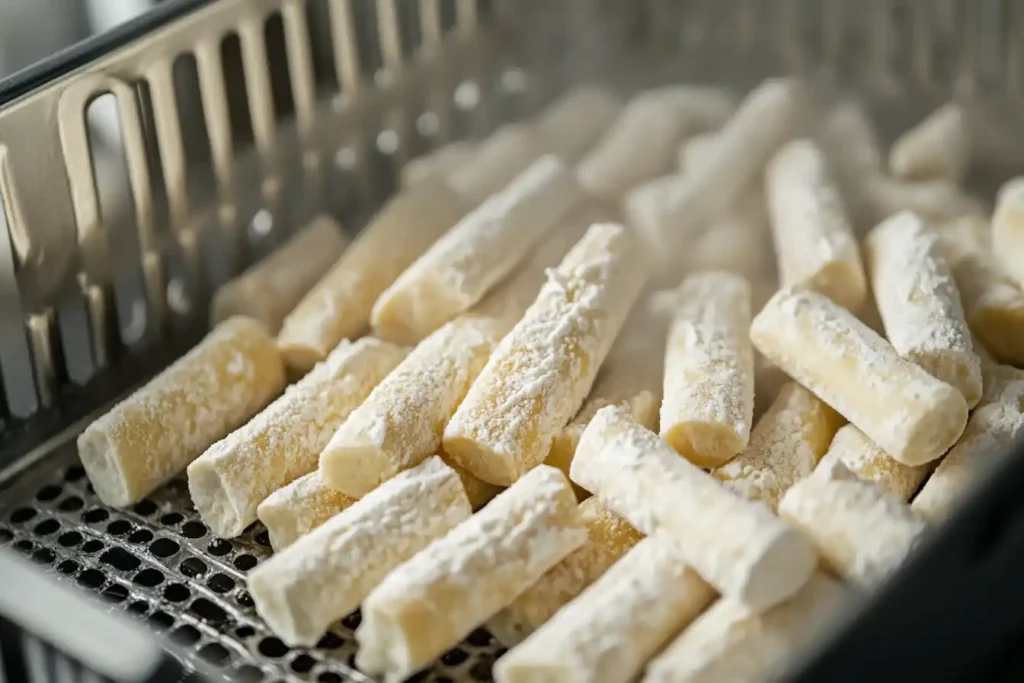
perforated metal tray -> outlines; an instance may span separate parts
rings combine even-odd
[[[124,613],[180,646],[187,660],[202,661],[241,681],[301,680],[334,683],[344,680],[370,681],[354,667],[355,642],[353,632],[359,623],[358,611],[344,619],[313,648],[288,648],[270,632],[256,612],[245,585],[246,574],[271,554],[267,532],[257,521],[236,539],[224,540],[212,536],[192,506],[184,479],[176,479],[130,509],[109,509],[98,500],[77,460],[73,440],[56,446],[51,453],[23,473],[0,493],[0,545],[22,553],[50,575],[97,595],[113,611]],[[463,644],[445,654],[433,667],[414,678],[418,681],[490,681],[492,663],[504,650],[485,630],[477,630]]]

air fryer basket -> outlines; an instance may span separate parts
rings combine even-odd
[[[1024,112],[1024,5],[1009,0],[656,0],[171,0],[144,17],[0,83],[0,576],[0,680],[179,680],[186,676],[253,680],[366,681],[351,665],[358,614],[349,616],[315,648],[289,650],[265,628],[245,590],[245,573],[270,554],[266,532],[257,524],[233,541],[214,539],[193,511],[183,479],[174,481],[130,510],[108,509],[99,502],[77,464],[73,437],[91,417],[188,348],[204,331],[209,295],[217,285],[286,239],[317,210],[328,210],[354,231],[393,190],[403,161],[452,139],[483,135],[504,121],[522,118],[577,81],[600,80],[626,91],[666,82],[721,83],[743,89],[770,75],[799,72],[827,95],[849,91],[863,96],[888,139],[950,96],[965,98],[984,122],[983,162],[970,182],[987,199],[1001,180],[1024,168],[1024,151],[1012,128]],[[844,630],[799,666],[792,681],[1012,680],[1007,656],[1024,640],[1024,516],[1017,514],[1024,459],[1012,456]],[[500,646],[481,629],[417,680],[487,680]],[[120,137],[106,140],[85,123],[101,100],[120,121]],[[165,654],[149,649],[149,633],[158,633]],[[93,633],[90,644],[68,633]]]

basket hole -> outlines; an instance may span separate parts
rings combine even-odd
[[[342,624],[347,628],[354,630],[361,624],[361,612],[357,607],[357,609],[342,619]]]
[[[109,517],[109,513],[105,510],[101,508],[94,508],[87,511],[82,514],[82,521],[88,524],[93,524],[100,523],[107,520]]]
[[[253,556],[249,554],[241,554],[234,559],[233,563],[236,568],[244,572],[248,571],[257,566],[258,560]]]
[[[199,657],[208,662],[216,666],[224,666],[230,663],[230,652],[220,644],[216,643],[209,643],[199,648],[198,653]]]
[[[342,678],[337,674],[330,672],[323,672],[318,675],[317,679],[318,683],[342,683]]]
[[[182,602],[189,599],[192,596],[190,590],[182,584],[178,583],[171,583],[166,586],[163,592],[164,598],[172,602]]]
[[[223,609],[212,602],[204,598],[198,598],[189,605],[189,611],[200,619],[206,622],[216,624],[222,623],[228,620],[228,615]]]
[[[57,567],[58,572],[65,575],[70,575],[75,573],[79,569],[79,564],[72,560],[63,560]]]
[[[144,499],[132,507],[134,512],[142,516],[149,516],[156,512],[158,508],[154,502],[148,499]]]
[[[332,632],[327,632],[322,637],[317,644],[317,647],[323,649],[339,649],[345,644],[345,640],[338,635]]]
[[[39,564],[48,565],[55,561],[56,557],[56,553],[52,550],[44,547],[37,550],[32,554],[32,560]]]
[[[54,500],[60,496],[62,492],[62,488],[57,485],[50,485],[42,487],[37,493],[36,499],[41,502],[49,502]]]
[[[236,600],[240,606],[247,608],[253,608],[255,604],[250,594],[247,591],[243,590],[236,595]]]
[[[275,637],[265,637],[260,642],[258,646],[258,651],[263,655],[270,658],[279,658],[285,656],[290,650],[282,641]]]
[[[313,658],[305,654],[300,654],[291,661],[290,668],[297,673],[307,673],[312,670],[316,662]]]
[[[166,558],[171,556],[179,552],[180,548],[179,544],[172,540],[164,538],[159,538],[149,545],[150,552],[157,557]]]
[[[195,644],[200,639],[201,635],[199,631],[193,626],[185,624],[180,626],[170,633],[169,637],[174,642],[181,645],[187,646]]]
[[[113,547],[108,550],[100,557],[100,561],[117,569],[123,571],[133,571],[140,566],[141,561],[130,553],[118,547]]]
[[[348,656],[347,663],[350,668],[355,671],[359,671],[360,670],[357,665],[356,660],[356,655],[357,654],[353,653]]]
[[[261,669],[252,665],[243,665],[235,670],[235,677],[242,683],[256,683],[263,680],[264,675]]]
[[[144,587],[154,587],[160,585],[164,580],[163,574],[158,570],[151,568],[146,568],[133,577],[133,582]]]
[[[128,596],[128,592],[127,588],[119,584],[112,584],[105,589],[101,594],[101,597],[108,602],[117,603],[123,602]]]
[[[38,536],[46,536],[54,533],[60,529],[60,523],[52,519],[48,519],[37,524],[33,530],[33,533]]]
[[[132,533],[128,538],[128,542],[139,545],[150,542],[153,538],[153,533],[145,529],[139,529]]]
[[[149,604],[145,601],[141,600],[137,600],[128,605],[127,610],[130,613],[139,615],[143,614],[147,612],[149,608]]]
[[[473,664],[469,671],[470,676],[477,681],[491,681],[492,679],[493,660],[489,659],[480,660]]]
[[[77,465],[69,467],[65,472],[64,477],[65,481],[70,482],[75,482],[81,479],[85,476],[85,472],[83,468]]]
[[[133,527],[130,523],[124,520],[116,520],[107,525],[107,532],[114,536],[122,536],[132,531]]]
[[[172,512],[164,515],[159,520],[162,525],[167,526],[173,526],[178,524],[185,518],[181,514],[176,512]]]
[[[14,537],[13,532],[5,528],[0,528],[0,543],[9,543]]]
[[[80,510],[84,507],[84,501],[80,498],[76,496],[70,496],[61,501],[58,507],[59,510],[67,512],[72,512]]]
[[[197,558],[187,558],[178,566],[183,575],[189,578],[194,578],[200,576],[206,572],[207,568],[206,564]]]
[[[206,528],[202,523],[191,521],[184,524],[181,530],[182,535],[191,539],[197,539],[207,534],[207,530]]]
[[[174,623],[174,617],[171,615],[161,610],[157,610],[151,614],[147,620],[155,630],[160,631],[169,629]]]
[[[444,665],[452,667],[458,666],[465,662],[468,658],[468,655],[465,651],[458,648],[453,648],[442,655],[440,660]]]
[[[232,578],[222,573],[216,573],[211,575],[207,582],[208,587],[215,592],[223,594],[223,593],[227,593],[234,589],[235,583]]]
[[[11,523],[17,524],[21,524],[34,518],[37,514],[36,509],[24,507],[26,508],[20,508],[16,510],[11,514],[10,519]]]
[[[81,549],[83,553],[92,554],[98,552],[104,549],[105,545],[101,542],[97,540],[93,539],[85,542]]]
[[[229,554],[232,548],[231,544],[224,540],[220,539],[215,539],[210,542],[207,547],[207,551],[214,556],[223,556]]]
[[[239,638],[243,639],[247,639],[255,635],[255,631],[252,627],[246,626],[242,626],[235,629],[235,635]]]
[[[471,632],[467,639],[467,642],[472,645],[478,647],[485,647],[491,644],[492,638],[490,634],[486,630],[478,628]]]
[[[86,569],[79,574],[76,581],[81,585],[88,588],[95,589],[100,587],[105,582],[106,578],[104,574],[98,570],[94,569]]]

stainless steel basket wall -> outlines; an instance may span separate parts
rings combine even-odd
[[[3,102],[0,114],[0,361],[6,414],[24,419],[53,403],[63,384],[86,385],[126,349],[142,347],[202,313],[211,288],[281,240],[316,209],[325,205],[352,218],[369,210],[390,191],[394,168],[410,155],[467,130],[459,115],[460,106],[479,121],[490,102],[496,43],[484,47],[480,35],[483,6],[475,0],[372,1],[328,0],[224,0],[203,3],[189,14],[47,84]],[[99,113],[119,122],[119,138],[104,146],[86,121]]]

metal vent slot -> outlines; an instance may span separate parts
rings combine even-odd
[[[336,95],[340,92],[338,76],[334,59],[334,42],[330,28],[330,9],[328,0],[307,0],[305,4],[306,22],[308,29],[313,71],[317,97],[323,99]]]
[[[274,12],[266,20],[264,26],[264,37],[266,48],[274,115],[276,120],[280,122],[293,119],[296,113],[296,106],[292,93],[293,87],[289,74],[289,60],[285,36],[285,30],[282,15],[278,12]]]
[[[87,223],[80,225],[80,238],[95,258],[89,277],[91,282],[102,287],[112,287],[119,338],[112,340],[96,336],[98,344],[116,353],[118,341],[130,347],[145,343],[147,336],[152,338],[160,324],[159,311],[149,304],[162,300],[162,277],[152,201],[152,186],[146,188],[145,204],[139,204],[130,180],[133,162],[143,165],[142,174],[149,186],[149,158],[134,88],[126,87],[116,96],[109,92],[101,94],[89,104],[86,119],[90,124],[87,136],[95,199],[84,197],[80,215],[88,215]],[[132,134],[135,139],[130,141],[124,114],[128,107],[135,107],[138,126]],[[147,212],[149,225],[144,228],[137,221],[143,211]],[[131,162],[129,146],[140,145]],[[149,274],[143,270],[148,264]]]
[[[377,25],[377,4],[375,0],[347,0],[354,31],[354,42],[359,73],[361,78],[373,83],[377,83],[378,75],[384,65],[384,59],[378,38]]]
[[[0,419],[6,417],[23,418],[32,415],[38,409],[39,400],[32,371],[31,355],[24,329],[18,322],[25,319],[17,291],[15,249],[10,228],[8,201],[11,196],[10,170],[8,166],[6,148],[0,143],[0,310],[4,311],[5,324],[0,327],[0,380],[3,384],[3,398],[0,402]]]

